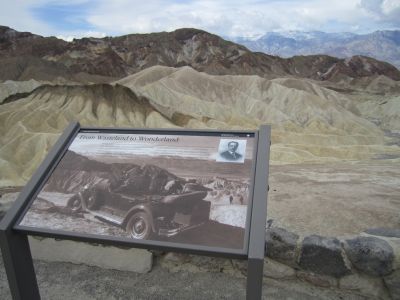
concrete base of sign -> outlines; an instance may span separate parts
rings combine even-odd
[[[92,266],[96,266],[102,268],[141,273],[145,273],[150,271],[152,267],[152,253],[146,250],[131,248],[120,248],[113,246],[107,246],[64,240],[57,240],[50,238],[29,237],[29,242],[33,258],[53,262],[68,262],[76,264],[84,264]]]

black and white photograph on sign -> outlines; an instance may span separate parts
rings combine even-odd
[[[218,154],[219,154],[216,160],[218,162],[224,162],[243,163],[245,159],[245,155],[244,155],[246,148],[246,140],[221,139],[220,142],[218,150]]]
[[[241,155],[242,164],[219,164],[216,149],[220,148],[221,136],[135,134],[79,133],[32,203],[19,225],[56,231],[112,236],[130,239],[164,241],[187,244],[238,249],[243,249],[251,180],[254,137],[246,137],[228,140],[236,143],[233,148]]]

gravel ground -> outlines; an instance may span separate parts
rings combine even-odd
[[[82,265],[76,265],[68,263],[51,263],[40,261],[35,261],[35,267],[42,300],[67,299],[85,300],[94,299],[102,299],[106,300],[117,299],[126,299],[145,300],[152,299],[159,300],[182,299],[201,300],[228,299],[232,300],[245,299],[245,289],[246,283],[244,278],[236,278],[223,273],[206,272],[202,273],[180,272],[172,272],[156,264],[151,272],[143,274],[104,269]],[[320,299],[324,300],[343,299],[356,300],[367,299],[360,296],[333,289],[318,288],[300,281],[288,281],[266,280],[263,287],[263,299],[282,299],[315,300]],[[0,265],[0,299],[11,299],[2,259]]]

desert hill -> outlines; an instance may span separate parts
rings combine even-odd
[[[45,85],[36,89],[28,95],[14,101],[1,105],[0,116],[0,179],[1,185],[20,185],[24,183],[43,159],[50,148],[68,123],[73,120],[78,120],[84,125],[96,126],[169,127],[176,127],[145,99],[137,96],[129,89],[119,86],[114,87],[109,85],[100,84],[85,86],[53,86]]]
[[[125,85],[140,94],[147,97],[157,104],[174,108],[175,112],[214,119],[227,123],[236,116],[246,116],[250,119],[257,119],[261,122],[267,122],[283,128],[297,127],[301,130],[310,130],[316,121],[325,125],[328,132],[337,133],[339,129],[345,131],[346,126],[359,133],[374,132],[375,126],[355,115],[357,109],[349,98],[334,91],[319,86],[307,80],[291,79],[285,78],[269,80],[256,76],[214,76],[199,72],[189,67],[185,67],[177,69],[157,66],[127,77],[115,83]],[[341,122],[348,122],[352,120],[353,126],[347,125]]]
[[[189,67],[176,68],[155,66],[110,84],[69,85],[55,85],[43,84],[24,93],[15,93],[5,99],[0,109],[0,185],[21,185],[27,180],[69,121],[76,120],[88,126],[146,127],[169,127],[239,129],[254,129],[265,122],[273,125],[271,161],[275,164],[314,162],[329,162],[341,160],[367,160],[381,157],[400,158],[400,150],[391,137],[386,137],[383,129],[363,115],[371,110],[364,107],[368,102],[357,102],[343,94],[322,87],[308,79],[280,78],[270,80],[257,76],[218,76],[199,72]],[[399,105],[396,99],[391,101],[389,112]],[[397,122],[394,114],[392,122],[384,126],[391,126]],[[385,110],[381,114],[390,113]]]
[[[396,95],[389,97],[383,97],[378,101],[375,99],[366,101],[358,105],[359,110],[365,118],[370,120],[381,127],[383,129],[398,135],[400,132],[400,95]]]
[[[133,34],[116,37],[74,39],[71,43],[52,37],[44,37],[26,32],[18,32],[10,28],[0,26],[0,62],[2,66],[0,73],[0,80],[48,80],[52,78],[59,81],[90,82],[107,82],[133,74],[152,66],[159,65],[174,67],[190,66],[196,70],[214,75],[256,75],[269,79],[287,76],[299,78],[308,78],[323,81],[336,81],[379,75],[383,75],[394,80],[400,80],[400,71],[390,64],[362,56],[355,56],[348,59],[340,59],[324,55],[298,56],[286,59],[257,52],[252,52],[243,46],[227,41],[217,36],[201,30],[193,29],[179,29],[172,32],[165,32],[146,34]]]
[[[209,127],[218,127],[222,128],[239,125],[245,128],[256,126],[261,123],[269,123],[273,125],[272,141],[273,145],[272,159],[277,163],[297,162],[342,159],[360,159],[371,158],[382,151],[397,152],[396,148],[385,147],[386,140],[382,129],[364,118],[357,107],[359,103],[344,95],[322,87],[309,80],[288,78],[269,80],[256,76],[213,76],[185,67],[177,69],[157,66],[127,77],[117,82],[152,100],[156,104],[170,107],[170,113],[165,112],[170,118],[178,113],[192,117],[185,123],[181,120],[180,126],[190,127],[194,125],[194,121],[203,122]]]
[[[24,94],[29,93],[41,85],[41,83],[35,80],[32,79],[28,81],[13,81],[9,80],[2,83],[0,83],[0,105],[4,102],[11,101],[16,98],[16,99],[21,98],[23,93]]]

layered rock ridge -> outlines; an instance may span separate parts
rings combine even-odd
[[[262,124],[273,124],[271,162],[277,164],[312,162],[330,162],[342,160],[359,160],[389,157],[395,160],[400,157],[399,148],[384,132],[381,128],[363,116],[354,101],[344,95],[317,85],[314,81],[305,79],[281,78],[270,80],[257,76],[217,76],[199,72],[189,67],[176,68],[160,66],[155,66],[110,84],[69,85],[58,85],[42,83],[11,89],[3,98],[0,113],[0,181],[2,186],[23,184],[42,160],[51,146],[69,122],[75,120],[86,126],[145,127],[166,127],[240,129],[256,129]]]

